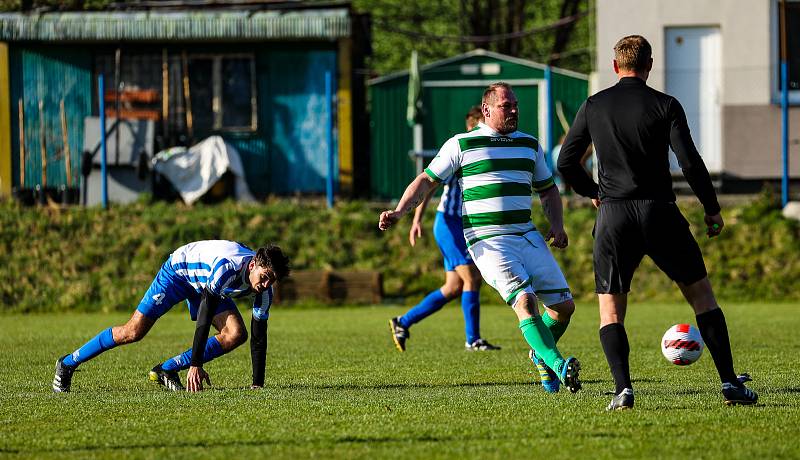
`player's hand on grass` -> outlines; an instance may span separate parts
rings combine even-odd
[[[551,227],[545,237],[545,241],[551,241],[550,246],[562,249],[568,246],[568,238],[567,234],[563,228],[555,228]]]
[[[385,211],[380,214],[378,226],[380,230],[385,231],[386,230],[399,220],[402,215],[399,211]]]
[[[211,387],[211,383],[209,375],[205,370],[199,367],[191,366],[187,374],[187,383],[186,387],[188,392],[197,392],[203,390],[203,380]]]
[[[717,214],[712,216],[706,215],[704,217],[704,221],[707,227],[707,235],[710,239],[720,234],[724,226],[724,222],[720,214]]]
[[[414,247],[417,239],[422,237],[423,232],[422,225],[418,222],[412,222],[411,228],[409,232],[409,241],[411,246]]]

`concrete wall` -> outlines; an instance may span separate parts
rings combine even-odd
[[[617,81],[612,66],[614,44],[621,36],[636,34],[645,36],[653,46],[654,66],[647,84],[661,91],[665,89],[665,31],[667,27],[716,26],[720,31],[722,54],[721,122],[722,152],[722,168],[724,174],[746,179],[778,179],[782,173],[780,132],[781,128],[780,107],[772,103],[776,95],[777,52],[776,47],[776,3],[772,0],[650,0],[602,0],[597,3],[597,71],[592,80],[592,93],[612,85]],[[792,177],[800,174],[800,109],[794,107],[790,112],[790,170]]]
[[[612,85],[616,80],[611,64],[613,57],[613,45],[624,35],[637,34],[645,36],[653,47],[654,66],[648,84],[659,90],[664,90],[665,27],[719,26],[722,44],[723,105],[748,105],[769,103],[772,86],[771,75],[772,50],[770,32],[771,3],[767,0],[651,0],[644,2],[633,0],[604,0],[597,3],[597,54],[598,84],[603,88]]]
[[[766,105],[728,105],[722,107],[723,170],[726,174],[745,179],[771,179],[780,178],[782,174],[781,127],[781,114],[780,106],[764,104]],[[800,124],[800,108],[793,107],[789,109],[790,128],[790,144],[789,148],[790,168],[790,176],[794,178],[800,177]]]

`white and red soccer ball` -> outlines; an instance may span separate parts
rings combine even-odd
[[[678,324],[669,328],[663,336],[661,342],[661,347],[662,353],[666,359],[674,364],[682,366],[692,364],[700,358],[704,347],[704,343],[701,335],[698,329],[688,324]]]

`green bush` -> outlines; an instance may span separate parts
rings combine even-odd
[[[274,199],[258,204],[227,203],[189,207],[181,204],[142,202],[108,209],[74,207],[68,209],[26,208],[9,201],[0,203],[0,300],[4,312],[85,311],[132,311],[160,266],[174,248],[193,240],[221,238],[240,241],[254,248],[271,241],[281,245],[290,256],[294,269],[367,269],[383,271],[386,298],[413,302],[443,282],[442,259],[432,237],[433,206],[426,216],[426,233],[415,249],[408,244],[409,216],[386,234],[377,230],[378,205],[361,202],[341,202],[331,211],[320,200]],[[769,301],[800,299],[800,241],[797,223],[783,218],[773,196],[763,195],[750,203],[724,207],[726,229],[720,237],[710,240],[703,235],[702,211],[695,200],[680,204],[701,245],[715,290],[721,299]],[[577,299],[593,300],[592,237],[595,210],[584,200],[570,200],[565,203],[565,225],[571,241],[568,249],[555,252]],[[646,258],[634,279],[632,299],[668,301],[681,298],[673,283]],[[532,213],[539,229],[548,228],[537,202]],[[498,295],[489,288],[482,289],[483,302],[501,303]]]

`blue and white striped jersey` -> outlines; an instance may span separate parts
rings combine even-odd
[[[437,210],[448,216],[460,218],[462,217],[462,194],[458,176],[454,175],[445,182],[444,181],[442,195]]]
[[[256,293],[251,289],[247,277],[247,266],[255,254],[253,250],[239,243],[225,240],[206,240],[187,244],[176,249],[169,258],[168,264],[177,276],[183,279],[196,291],[201,294],[204,289],[215,295],[230,298],[240,298],[255,294],[253,313],[257,318],[262,319],[266,318],[272,302],[273,294],[272,286],[262,293]]]

